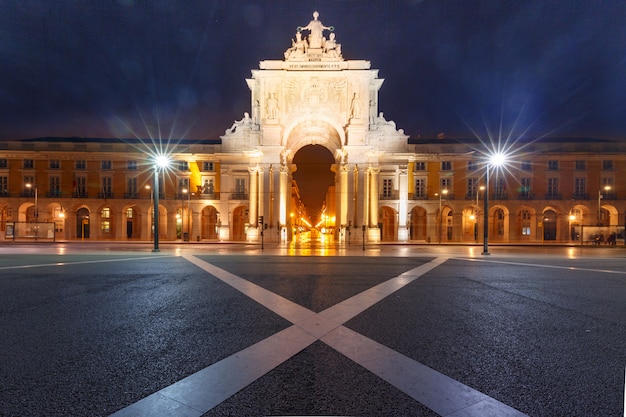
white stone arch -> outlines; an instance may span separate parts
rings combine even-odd
[[[308,116],[295,119],[285,127],[281,142],[287,149],[291,150],[290,160],[298,150],[307,145],[321,145],[327,148],[334,156],[337,149],[342,149],[342,144],[345,143],[345,133],[342,127],[338,125],[332,120],[326,117],[317,115],[313,118]]]

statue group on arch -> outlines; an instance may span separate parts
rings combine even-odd
[[[316,10],[313,14],[313,18],[308,25],[302,27],[298,27],[295,37],[292,41],[292,46],[284,52],[285,60],[296,60],[310,58],[309,55],[322,58],[331,59],[341,59],[341,44],[337,43],[335,34],[333,33],[334,27],[330,26],[326,26],[318,19],[319,14]],[[302,34],[302,31],[309,31],[309,34],[305,39]],[[324,36],[324,30],[330,31],[328,39]]]

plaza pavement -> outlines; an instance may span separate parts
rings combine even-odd
[[[256,245],[162,245],[160,253],[152,253],[149,245],[89,244],[0,245],[0,268],[2,337],[0,341],[0,416],[250,416],[281,415],[440,416],[622,416],[624,403],[624,368],[626,364],[626,250],[621,248],[539,247],[491,247],[491,256],[480,256],[482,247],[379,245],[330,248],[266,247],[263,251]]]

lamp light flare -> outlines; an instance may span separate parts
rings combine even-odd
[[[491,155],[489,159],[490,164],[494,166],[501,166],[507,163],[507,155],[504,153],[500,152],[496,152]]]
[[[169,165],[170,161],[168,157],[164,155],[158,155],[157,157],[156,155],[155,161],[158,167],[163,168],[167,167]]]

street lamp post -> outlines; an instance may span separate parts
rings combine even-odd
[[[146,184],[145,189],[150,190],[150,206],[148,207],[153,207],[153,191],[151,186]],[[154,209],[152,214],[151,221],[151,225],[150,223],[151,229],[151,235],[154,234]],[[152,236],[150,236],[151,241],[152,240]]]
[[[486,166],[485,186],[483,203],[484,207],[483,219],[484,223],[483,228],[483,250],[482,255],[490,255],[488,248],[489,222],[489,202],[488,197],[489,191],[490,169],[499,167],[507,163],[509,156],[501,152],[490,153]]]
[[[439,237],[438,241],[440,245],[442,238],[442,225],[443,221],[442,210],[442,195],[445,195],[449,192],[446,188],[439,193],[439,222],[438,233]]]
[[[169,164],[169,160],[165,155],[160,155],[156,157],[155,163],[156,161],[154,172],[154,188],[153,192],[154,198],[153,200],[154,204],[153,210],[154,220],[154,243],[153,252],[160,252],[159,245],[159,175],[163,168],[167,167]]]
[[[35,207],[34,212],[35,222],[38,222],[38,188],[37,186],[27,182],[26,187],[30,189],[32,188],[34,191],[34,201]]]
[[[189,191],[185,188],[183,188],[180,192],[180,239],[183,243],[185,240],[185,208],[184,197]]]
[[[152,194],[154,195],[153,202],[153,221],[154,237],[154,241],[153,252],[160,252],[159,245],[159,174],[160,170],[157,164],[154,171],[154,188],[155,192]]]
[[[602,190],[608,191],[611,190],[611,186],[607,185],[603,186],[605,187],[599,189],[598,192],[598,207],[597,222],[598,226],[599,226],[603,225],[601,219],[601,200],[603,197],[602,193],[601,195]]]
[[[489,201],[488,203],[489,183],[489,165],[487,165],[486,172],[486,181],[485,190],[483,196],[483,233],[483,250],[482,255],[490,255],[488,248],[488,233],[489,235],[488,226],[488,209]]]
[[[34,185],[30,183],[26,183],[26,187],[30,189],[34,189],[34,203],[35,209],[34,207],[35,228],[34,226],[35,232],[35,240],[37,240],[38,236],[38,231],[39,227],[38,222],[38,189],[37,185]]]

